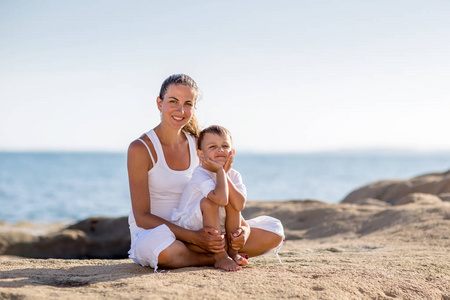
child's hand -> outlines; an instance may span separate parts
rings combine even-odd
[[[230,248],[235,251],[239,251],[240,250],[244,247],[246,240],[246,236],[242,227],[239,227],[237,231],[232,233],[230,233]]]
[[[209,159],[205,159],[204,161],[203,159],[202,165],[205,169],[212,172],[216,172],[224,167],[220,164]]]
[[[234,154],[235,153],[231,152],[224,166],[224,169],[227,174],[232,167],[232,165],[234,161]]]

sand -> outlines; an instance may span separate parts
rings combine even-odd
[[[273,254],[250,259],[250,265],[239,272],[227,272],[208,267],[190,267],[155,273],[152,269],[138,266],[129,259],[107,260],[32,259],[9,256],[0,256],[0,299],[184,299],[189,297],[195,299],[273,299],[277,298],[320,299],[450,299],[450,202],[414,203],[397,206],[344,204],[329,204],[313,201],[291,201],[287,202],[249,202],[245,213],[247,217],[263,214],[269,214],[281,219],[286,228],[287,239],[279,254],[283,264]],[[3,232],[10,225],[2,224]]]

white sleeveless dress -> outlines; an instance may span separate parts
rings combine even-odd
[[[161,144],[155,132],[152,130],[146,133],[153,145],[157,156],[156,163],[148,146],[143,140],[139,139],[147,148],[153,164],[152,169],[148,171],[148,180],[151,203],[151,213],[167,220],[170,221],[173,209],[178,207],[183,191],[188,184],[192,176],[193,171],[199,164],[195,142],[195,138],[189,134],[185,134],[189,143],[190,161],[190,165],[188,169],[180,171],[170,169],[166,163]],[[157,270],[158,257],[161,252],[169,246],[176,240],[175,236],[168,226],[163,224],[151,229],[144,229],[137,226],[135,220],[132,210],[129,215],[129,224],[131,239],[131,246],[128,253],[130,258],[135,262],[143,266],[149,266]],[[284,238],[284,231],[281,222],[277,219],[267,216],[261,216],[250,220],[246,220],[250,227],[259,228],[276,233]],[[273,250],[277,251],[279,247]]]

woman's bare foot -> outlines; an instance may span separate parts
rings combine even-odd
[[[244,257],[240,255],[240,254],[236,252],[231,252],[233,253],[229,253],[230,258],[231,258],[240,266],[247,266],[248,264],[248,260]]]
[[[229,256],[228,255],[226,251],[224,251],[214,255],[215,262],[214,267],[217,268],[222,269],[226,271],[236,271],[241,270],[241,267]]]

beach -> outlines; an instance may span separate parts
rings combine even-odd
[[[131,259],[70,259],[52,258],[42,259],[18,257],[11,249],[33,249],[45,242],[54,249],[75,242],[82,246],[83,238],[93,244],[94,238],[88,235],[89,228],[101,228],[101,223],[110,224],[115,220],[106,219],[90,220],[71,228],[51,225],[45,233],[45,226],[35,228],[29,224],[15,225],[1,224],[0,229],[0,299],[181,299],[189,297],[204,299],[226,298],[233,299],[288,299],[450,299],[450,206],[448,190],[450,186],[450,172],[422,176],[404,181],[390,181],[376,182],[350,193],[342,203],[332,204],[310,200],[278,202],[249,202],[243,214],[247,218],[262,215],[271,215],[280,219],[285,226],[286,240],[279,252],[281,263],[274,254],[249,259],[250,265],[237,272],[226,272],[209,267],[192,267],[173,270],[155,270],[135,265]],[[87,243],[82,254],[87,257],[93,256]],[[108,238],[100,241],[107,244]]]

